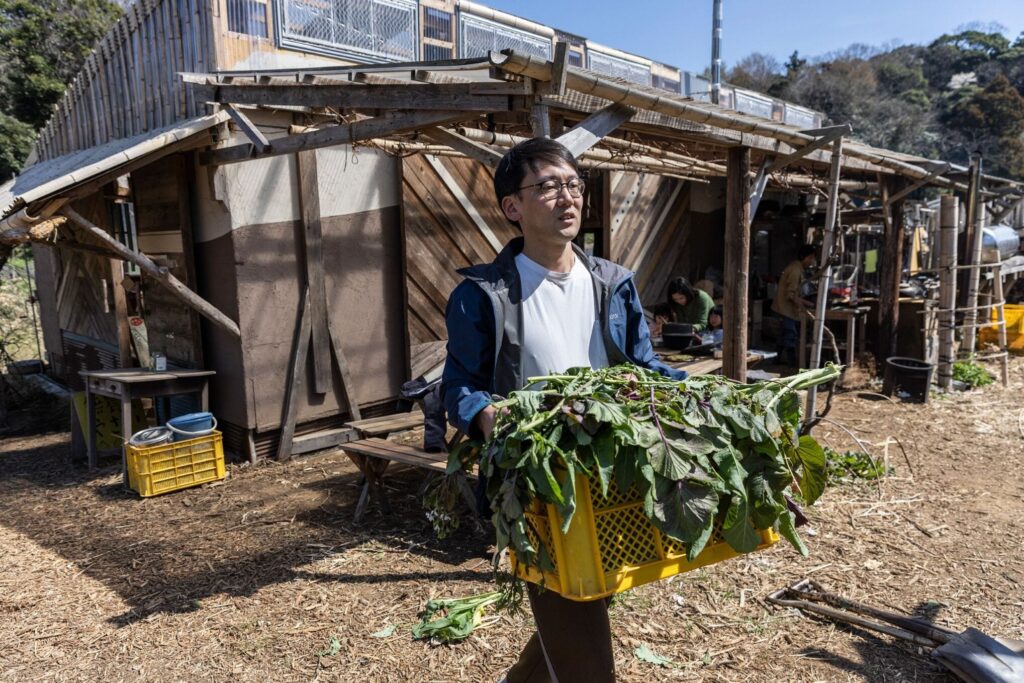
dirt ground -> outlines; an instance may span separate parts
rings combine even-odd
[[[498,681],[532,631],[528,617],[505,617],[457,646],[433,646],[412,640],[409,631],[426,598],[480,593],[491,588],[486,532],[475,532],[467,517],[453,539],[435,541],[416,496],[423,475],[410,469],[389,471],[390,515],[373,510],[359,527],[351,521],[358,490],[358,472],[342,453],[326,453],[255,467],[233,464],[225,482],[145,500],[123,491],[114,462],[94,474],[67,464],[67,433],[0,440],[0,643],[0,681],[84,680],[343,681]],[[921,614],[955,630],[973,626],[989,634],[1024,640],[1024,359],[1013,360],[1009,389],[997,385],[921,404],[901,403],[853,391],[836,397],[830,419],[815,431],[821,441],[841,450],[857,447],[853,435],[874,455],[887,457],[895,473],[880,483],[846,484],[833,489],[809,513],[813,525],[804,534],[812,555],[803,559],[786,544],[630,591],[611,607],[617,669],[620,681],[954,681],[924,653],[885,637],[772,608],[763,601],[768,592],[809,576],[827,588],[864,603]],[[641,644],[673,663],[664,668],[637,659],[633,652]]]

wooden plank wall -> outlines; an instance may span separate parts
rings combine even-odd
[[[635,272],[635,280],[643,302],[647,306],[664,300],[668,281],[677,274],[675,270],[685,242],[690,222],[690,184],[678,179],[628,172],[613,172],[611,176],[611,259]]]
[[[403,214],[406,256],[407,311],[410,348],[415,367],[417,357],[440,346],[446,339],[444,316],[448,295],[462,279],[456,270],[473,264],[491,262],[498,253],[492,242],[502,246],[519,234],[519,230],[504,218],[495,202],[491,172],[481,163],[467,159],[414,155],[403,160]],[[461,193],[468,201],[468,207],[456,196]],[[448,185],[453,180],[459,189],[453,192]],[[480,228],[481,222],[491,234]]]
[[[206,113],[207,106],[194,100],[186,91],[177,75],[181,71],[214,71],[214,26],[217,20],[210,0],[137,0],[99,43],[57,105],[50,120],[41,132],[36,147],[39,159],[46,160],[172,124],[180,120]]]

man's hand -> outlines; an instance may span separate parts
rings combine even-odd
[[[475,418],[476,425],[483,435],[485,440],[489,439],[494,428],[497,415],[497,411],[491,404],[481,409]]]

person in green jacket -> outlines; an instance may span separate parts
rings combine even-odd
[[[710,313],[715,305],[713,299],[704,291],[693,287],[685,277],[678,277],[670,281],[668,291],[668,303],[671,310],[673,322],[691,324],[695,334],[699,334],[708,328],[708,321]]]

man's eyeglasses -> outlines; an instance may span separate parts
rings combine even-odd
[[[571,197],[578,198],[582,196],[585,190],[586,184],[584,180],[580,178],[574,178],[564,182],[560,182],[556,180],[547,180],[542,182],[520,187],[519,191],[536,187],[538,197],[543,200],[549,200],[558,196],[563,187],[567,189]]]

